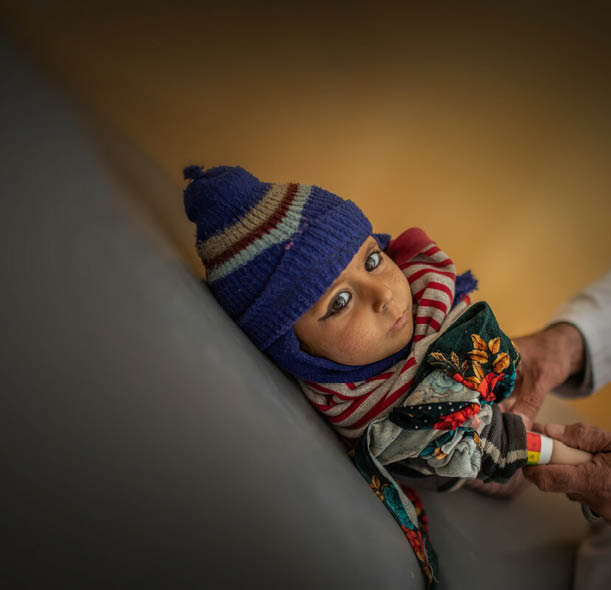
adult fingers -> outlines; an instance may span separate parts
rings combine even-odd
[[[605,495],[610,488],[611,478],[611,472],[609,464],[604,455],[598,455],[590,462],[577,465],[554,464],[537,466],[528,466],[523,469],[525,477],[532,482],[542,491],[564,493],[568,495],[577,495],[581,499]]]
[[[570,425],[550,424],[545,425],[544,430],[545,434],[572,447],[595,453],[607,452],[611,452],[611,434],[591,425],[582,423],[578,423]]]
[[[579,483],[580,473],[579,466],[559,465],[544,465],[542,466],[530,466],[523,469],[524,476],[538,487],[541,491],[548,492],[575,493],[581,491]]]
[[[576,466],[564,465],[549,465],[525,467],[523,471],[525,477],[536,485],[542,491],[566,493],[570,499],[584,503],[611,524],[611,452],[602,452],[594,455],[591,461]]]
[[[511,409],[511,412],[527,417],[530,422],[534,421],[545,397],[545,394],[541,394],[535,390],[531,389],[529,390],[522,390],[517,396],[516,402]]]
[[[517,368],[516,380],[512,396],[516,400],[511,411],[528,417],[529,422],[534,420],[545,398],[546,390],[544,386],[542,367],[546,367],[545,356],[546,347],[542,345],[542,340],[545,336],[543,332],[516,339],[515,341],[521,353],[521,361]]]

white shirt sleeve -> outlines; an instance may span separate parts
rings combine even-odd
[[[586,365],[584,373],[578,378],[571,378],[553,391],[561,397],[585,397],[596,391],[611,380],[611,270],[606,275],[580,292],[557,311],[548,322],[547,326],[562,322],[570,323],[580,331],[583,337],[586,351]]]

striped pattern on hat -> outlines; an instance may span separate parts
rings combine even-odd
[[[230,274],[241,266],[247,264],[271,246],[287,241],[297,232],[301,222],[303,209],[311,192],[311,186],[297,183],[284,184],[274,183],[263,197],[244,217],[237,219],[234,223],[217,234],[204,241],[197,241],[196,248],[207,269],[207,280],[211,283]]]
[[[184,191],[185,212],[196,225],[196,248],[206,267],[207,281],[214,296],[229,315],[261,350],[265,350],[282,336],[292,330],[294,322],[317,301],[348,264],[372,231],[370,222],[355,204],[317,186],[298,183],[264,183],[241,167],[220,166],[204,171],[200,166],[189,166],[182,172],[191,181]]]

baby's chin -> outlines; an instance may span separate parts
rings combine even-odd
[[[406,334],[402,338],[395,341],[392,346],[387,344],[383,347],[375,354],[371,354],[371,349],[368,351],[370,354],[362,355],[356,354],[352,357],[330,355],[322,357],[337,363],[349,366],[359,366],[372,364],[383,360],[397,353],[405,348],[410,343],[414,329],[411,328],[406,330]]]
[[[405,348],[411,342],[413,335],[413,323],[409,320],[403,327],[398,330],[396,334],[388,333],[392,347],[387,338],[383,347],[377,354],[369,356],[367,362],[357,363],[360,364],[369,364],[381,361],[397,353]]]
[[[414,330],[414,326],[413,321],[408,321],[401,327],[393,331],[388,331],[375,348],[375,352],[373,351],[374,347],[370,343],[365,347],[368,352],[358,351],[343,351],[337,354],[333,351],[323,353],[314,351],[298,338],[301,350],[312,357],[324,359],[340,364],[348,366],[360,366],[372,364],[385,359],[395,354],[405,348],[410,342],[412,338]]]

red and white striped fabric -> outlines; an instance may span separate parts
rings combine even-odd
[[[421,361],[430,345],[466,310],[470,303],[467,296],[451,310],[455,289],[456,271],[453,261],[419,228],[410,228],[389,243],[385,251],[404,273],[410,284],[413,302],[414,335],[409,355],[384,372],[359,382],[339,383],[321,383],[299,380],[300,385],[306,396],[316,409],[325,415],[340,435],[350,439],[358,438],[373,420],[386,416],[392,408],[401,404],[406,398]]]

